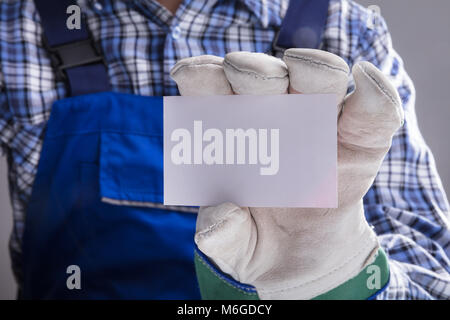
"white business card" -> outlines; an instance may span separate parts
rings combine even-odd
[[[263,207],[310,207],[333,208],[337,206],[337,108],[335,95],[297,95],[250,96],[246,95],[192,97],[188,96],[164,97],[164,205],[202,206],[217,205],[224,202],[232,202],[240,206]]]

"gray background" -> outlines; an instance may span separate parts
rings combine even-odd
[[[403,58],[408,72],[415,83],[417,94],[416,108],[420,127],[425,138],[434,153],[439,171],[448,194],[450,190],[450,152],[449,148],[450,128],[448,124],[450,117],[450,109],[449,105],[450,93],[449,89],[450,79],[450,38],[448,34],[450,27],[450,20],[448,16],[450,12],[450,0],[434,0],[430,1],[418,0],[359,0],[362,5],[377,5],[381,7],[381,12],[388,24],[393,37],[394,46]],[[0,158],[0,299],[11,299],[15,297],[15,287],[10,269],[10,263],[7,248],[7,243],[11,227],[11,213],[7,185],[6,164],[4,158]]]

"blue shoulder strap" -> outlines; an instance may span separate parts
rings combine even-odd
[[[55,70],[58,80],[64,80],[68,88],[68,95],[73,96],[103,91],[109,91],[110,87],[108,73],[99,46],[93,41],[83,16],[81,16],[81,29],[69,29],[66,25],[66,20],[70,17],[66,10],[70,6],[76,4],[75,0],[35,0],[34,2],[39,13],[44,33],[43,41],[46,48],[50,55],[52,65]]]
[[[322,37],[325,27],[328,15],[329,0],[291,0],[277,37],[275,40],[274,47],[279,49],[298,48],[319,48],[322,41]]]

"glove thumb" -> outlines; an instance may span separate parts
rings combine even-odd
[[[245,270],[249,261],[253,255],[256,243],[256,227],[248,208],[241,208],[231,203],[225,203],[215,207],[201,207],[198,214],[195,238],[195,242],[200,250],[212,260],[223,272],[227,273],[240,282],[242,274],[240,271]]]

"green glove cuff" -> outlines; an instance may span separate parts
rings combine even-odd
[[[335,288],[327,292],[312,299],[313,300],[371,300],[387,288],[389,281],[389,267],[388,260],[384,252],[380,247],[374,262],[364,268],[358,275]],[[195,254],[195,264],[196,272],[202,298],[206,300],[260,300],[256,288],[250,285],[240,283],[219,271],[208,259],[200,250],[196,249]]]

